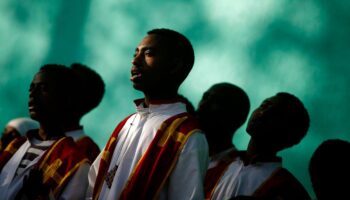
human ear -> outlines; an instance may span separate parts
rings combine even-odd
[[[171,75],[175,75],[179,73],[180,72],[182,67],[183,67],[183,60],[179,58],[176,59],[175,58],[171,64],[171,70],[170,68],[169,72]]]

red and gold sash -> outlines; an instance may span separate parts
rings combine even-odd
[[[99,155],[100,151],[99,147],[97,145],[90,137],[85,136],[83,137],[77,141],[76,142],[78,148],[80,152],[84,153],[86,155],[90,162],[91,163],[95,160],[98,155]]]
[[[93,200],[99,199],[98,198],[103,185],[103,182],[107,173],[109,165],[111,161],[112,155],[116,146],[117,142],[118,135],[121,130],[124,126],[127,121],[132,115],[129,115],[129,116],[119,123],[113,132],[104,149],[102,153],[102,156],[100,160],[98,172],[95,183],[93,191]]]
[[[82,163],[86,163],[89,161],[84,154],[80,153],[73,139],[69,137],[63,137],[52,144],[49,148],[43,155],[36,165],[38,169],[43,172],[43,183],[50,188],[54,196],[57,198],[70,179],[81,165]]]
[[[309,200],[311,199],[309,195],[305,189],[302,185],[290,172],[283,168],[278,168],[273,173],[265,182],[260,185],[258,189],[254,192],[253,196],[255,197],[267,199],[293,200],[297,199],[304,200]]]
[[[195,119],[187,113],[181,113],[170,118],[164,121],[158,130],[154,138],[146,151],[133,170],[125,187],[120,195],[119,199],[123,200],[136,199],[155,199],[159,194],[161,189],[175,166],[179,156],[188,138],[196,131],[198,131],[198,125]],[[113,152],[114,148],[109,150],[108,152]],[[93,198],[98,199],[98,195]],[[106,168],[108,167],[109,163],[105,163],[108,164]],[[119,128],[119,132],[121,128]]]
[[[27,139],[27,138],[23,136],[21,137],[15,138],[14,140],[10,142],[3,152],[1,153],[0,158],[0,172],[1,172],[3,168],[6,164],[16,152]]]
[[[220,160],[218,164],[214,167],[208,170],[207,170],[205,178],[204,186],[205,198],[207,200],[211,199],[216,187],[219,182],[219,181],[223,175],[226,171],[229,165],[237,158],[238,154],[239,153],[235,150],[233,151],[231,151],[225,158]]]

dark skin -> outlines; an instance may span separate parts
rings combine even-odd
[[[70,98],[66,96],[59,79],[55,74],[45,71],[39,71],[34,77],[30,86],[29,93],[29,100],[28,105],[31,118],[37,120],[40,124],[39,131],[33,136],[38,139],[43,140],[52,140],[64,136],[64,128],[67,123],[66,119],[70,119],[71,113],[70,114],[71,106]],[[42,182],[43,178],[43,172],[35,168],[34,168],[27,177],[24,178],[22,193],[26,195],[30,199],[48,199],[49,188],[48,190]]]
[[[203,95],[198,105],[196,115],[201,127],[205,134],[209,145],[209,155],[211,156],[234,147],[232,143],[232,139],[236,131],[245,121],[249,111],[249,100],[245,92],[238,87],[232,84],[223,82],[224,83],[218,83],[209,88]]]
[[[145,99],[145,106],[149,105],[150,100],[157,99],[169,99],[176,98],[179,85],[175,81],[178,75],[178,70],[180,66],[180,62],[178,62],[175,56],[170,54],[167,48],[172,48],[166,46],[159,36],[155,34],[150,34],[145,37],[140,43],[135,50],[134,58],[132,60],[131,76],[130,80],[131,80],[135,89],[140,91],[144,93]]]
[[[43,140],[48,140],[63,136],[64,136],[63,132],[65,124],[67,123],[68,116],[70,116],[69,112],[70,106],[69,98],[64,98],[64,94],[58,79],[53,73],[49,73],[45,72],[38,72],[34,77],[29,90],[29,100],[28,105],[31,118],[36,120],[40,123],[40,127],[38,133],[39,138]]]
[[[247,151],[245,156],[244,161],[247,164],[251,163],[253,160],[259,157],[268,158],[272,158],[277,157],[277,153],[282,150],[286,148],[291,146],[285,139],[283,135],[286,131],[284,125],[286,124],[284,116],[284,112],[285,106],[281,104],[281,103],[277,96],[275,96],[265,100],[251,115],[246,129],[251,138],[248,145]]]
[[[231,126],[231,113],[228,109],[228,105],[232,103],[226,97],[227,91],[222,90],[218,87],[212,87],[204,93],[197,110],[197,117],[200,123],[201,127],[204,131],[209,145],[209,155],[212,156],[223,151],[233,147],[232,138],[236,128]],[[217,136],[219,132],[220,136]]]

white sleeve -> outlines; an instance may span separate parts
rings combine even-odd
[[[97,175],[100,162],[100,161],[103,151],[101,151],[101,152],[92,164],[89,170],[88,175],[88,187],[86,193],[86,200],[92,200],[93,190],[95,183]]]
[[[208,165],[209,160],[208,153],[208,146],[207,141],[204,135],[200,132],[196,132],[189,138],[183,149],[181,153],[178,161],[175,168],[171,175],[169,180],[168,191],[168,196],[167,194],[169,200],[200,200],[204,199],[204,181],[205,175]]]
[[[58,199],[61,200],[73,200],[84,199],[88,185],[88,180],[87,176],[89,171],[90,166],[91,165],[87,163],[83,163],[75,173],[72,178],[66,186],[61,194]]]

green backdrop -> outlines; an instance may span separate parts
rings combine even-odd
[[[43,0],[28,1],[22,0],[0,0],[0,125],[4,126],[10,119],[21,116],[28,116],[27,105],[29,85],[33,76],[41,65],[48,63],[70,64],[77,61],[86,64],[101,74],[107,85],[105,97],[99,107],[84,117],[83,123],[87,131],[102,148],[116,124],[123,118],[134,110],[132,100],[143,96],[132,88],[129,79],[130,64],[134,49],[149,29],[163,27],[174,29],[186,34],[194,45],[196,56],[195,66],[189,77],[182,86],[180,92],[185,95],[196,105],[201,97],[202,93],[214,83],[227,81],[242,87],[250,96],[252,109],[256,108],[263,99],[281,91],[291,92],[303,100],[311,115],[311,126],[308,134],[300,144],[281,153],[285,166],[292,171],[314,197],[307,171],[308,160],[315,149],[323,140],[330,138],[340,138],[349,140],[350,123],[347,117],[350,110],[349,100],[350,44],[350,3],[342,0],[327,1],[323,0],[204,0],[177,0],[173,1],[151,0],[74,0],[49,1]],[[236,133],[233,141],[239,149],[245,149],[249,138],[244,131],[245,125]]]

